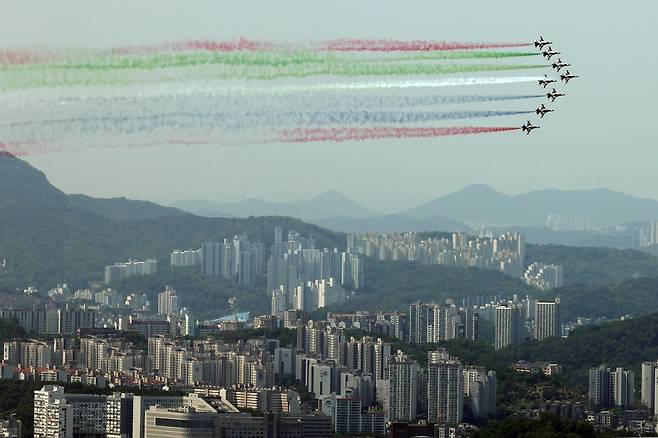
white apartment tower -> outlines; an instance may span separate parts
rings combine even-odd
[[[633,405],[635,397],[635,376],[634,372],[626,370],[622,368],[616,368],[611,374],[611,387],[613,391],[614,405],[618,407],[629,408]]]
[[[428,352],[428,382],[427,389],[428,405],[427,409],[428,413],[427,420],[432,423],[451,424],[456,425],[461,422],[463,414],[463,398],[464,392],[463,369],[462,364],[454,358],[450,358],[447,352]]]
[[[51,385],[47,385],[34,392],[34,436],[38,438],[67,438],[73,436],[73,420],[72,407],[66,401],[63,387]]]
[[[643,362],[641,366],[641,399],[642,403],[649,411],[654,416],[658,415],[658,411],[656,408],[657,404],[658,374],[658,361],[652,362]]]
[[[400,351],[398,351],[396,355],[388,357],[387,368],[387,374],[389,381],[389,400],[388,413],[390,421],[401,421],[406,422],[415,420],[416,416],[417,392],[418,364]]]
[[[495,348],[500,349],[521,343],[524,337],[521,312],[518,306],[512,303],[505,305],[500,305],[496,307],[495,332]]]
[[[178,305],[178,298],[174,289],[170,286],[166,286],[165,291],[158,294],[158,315],[165,316],[178,313],[179,308]]]
[[[561,336],[560,299],[557,298],[553,301],[537,301],[535,308],[535,313],[534,338],[540,341],[547,338]]]

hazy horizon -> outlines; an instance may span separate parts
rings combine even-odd
[[[533,41],[540,34],[553,40],[580,79],[561,87],[569,98],[555,104],[557,111],[541,121],[542,129],[528,137],[516,132],[496,135],[420,140],[230,146],[161,146],[143,149],[88,149],[80,152],[26,157],[29,162],[46,173],[51,182],[63,191],[101,197],[123,196],[168,204],[176,200],[197,199],[231,202],[247,197],[278,201],[308,199],[328,189],[336,189],[365,206],[381,212],[400,211],[473,184],[485,184],[510,195],[537,189],[582,189],[605,187],[643,198],[657,199],[655,137],[647,128],[657,119],[658,112],[652,96],[658,96],[655,17],[658,12],[658,2],[642,2],[632,8],[621,3],[604,6],[591,0],[580,2],[553,1],[546,7],[515,0],[501,4],[478,2],[446,4],[424,1],[416,2],[414,8],[400,4],[391,6],[372,1],[354,3],[343,0],[324,5],[293,0],[267,4],[251,1],[227,5],[201,0],[191,7],[172,1],[113,2],[75,1],[50,4],[30,0],[18,3],[2,1],[5,18],[0,34],[4,48],[32,46],[98,47],[145,44],[196,38],[229,39],[243,36],[256,39],[297,40],[351,37],[472,41]],[[539,94],[543,91],[535,84],[526,84],[514,90]],[[521,124],[523,117],[505,119],[511,124]]]

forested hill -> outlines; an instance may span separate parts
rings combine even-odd
[[[479,295],[489,297],[495,295],[511,297],[514,293],[520,296],[538,294],[538,290],[525,284],[521,280],[510,277],[497,271],[438,265],[430,265],[401,261],[380,261],[373,258],[366,258],[364,274],[367,286],[341,309],[362,310],[393,310],[408,311],[409,304],[418,301],[444,303],[447,298],[455,298],[458,305],[460,298]]]
[[[616,319],[626,315],[635,317],[649,314],[658,310],[653,304],[658,302],[658,278],[652,277],[646,277],[603,285],[572,285],[548,291],[542,295],[548,295],[560,296],[562,317],[564,321],[572,320],[579,316],[588,317],[603,317]]]
[[[100,280],[105,265],[131,258],[154,258],[166,261],[171,250],[197,248],[204,241],[245,233],[254,239],[260,239],[268,245],[272,243],[274,227],[280,226],[285,230],[293,229],[304,235],[312,235],[320,247],[344,247],[343,235],[288,217],[267,217],[236,219],[199,217],[189,214],[166,215],[126,221],[117,219],[126,215],[126,202],[104,202],[100,200],[77,202],[51,185],[43,174],[25,162],[5,153],[0,158],[0,259],[7,259],[7,269],[0,271],[0,289],[7,290],[31,285],[42,288],[65,282],[73,286],[85,286],[88,280]],[[102,209],[106,214],[99,214]]]
[[[629,279],[646,276],[653,277],[658,277],[658,257],[648,253],[636,250],[626,250],[596,247],[576,247],[557,245],[526,245],[526,265],[538,261],[557,264],[564,266],[564,280],[566,285],[580,284],[585,285],[600,285],[618,282]]]
[[[166,216],[179,216],[184,215],[189,216],[190,214],[176,208],[170,207],[165,207],[155,203],[147,201],[130,200],[123,197],[119,198],[94,198],[89,196],[78,194],[68,196],[74,205],[81,206],[107,218],[120,221],[130,221],[142,219],[155,219]]]
[[[655,361],[658,357],[658,312],[650,315],[628,320],[611,322],[598,325],[585,326],[577,329],[567,338],[554,338],[538,342],[534,342],[521,346],[518,350],[518,358],[536,361],[549,361],[559,363],[570,381],[583,387],[587,386],[587,370],[591,367],[605,364],[611,367],[623,367],[635,370],[638,380],[640,364],[644,361]]]

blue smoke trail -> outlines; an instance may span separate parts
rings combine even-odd
[[[245,132],[252,129],[277,129],[289,127],[328,126],[332,125],[341,126],[388,125],[419,124],[433,121],[510,116],[533,113],[533,111],[461,111],[439,112],[428,111],[418,112],[394,111],[336,111],[286,112],[274,113],[267,111],[253,112],[213,113],[209,114],[189,113],[176,113],[145,115],[139,116],[72,118],[38,122],[24,122],[5,125],[0,125],[0,135],[12,141],[39,140],[49,140],[84,136],[149,134],[161,129],[173,129],[180,132],[182,138],[186,132]]]

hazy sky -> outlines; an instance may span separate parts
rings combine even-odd
[[[242,36],[254,39],[298,40],[346,37],[480,41],[532,41],[540,34],[553,40],[580,78],[563,88],[568,95],[530,137],[514,133],[419,140],[329,144],[276,144],[245,146],[172,146],[141,149],[90,150],[81,152],[30,157],[28,161],[45,172],[53,183],[64,191],[101,196],[122,196],[166,202],[183,199],[239,200],[243,195],[279,201],[310,197],[332,187],[368,206],[383,211],[402,209],[474,183],[485,183],[509,194],[544,188],[576,189],[603,186],[658,200],[658,142],[654,127],[658,119],[658,0],[626,2],[576,1],[414,1],[402,2],[363,0],[310,1],[306,0],[251,1],[199,0],[186,2],[169,0],[129,0],[1,1],[0,46],[52,45],[73,47],[142,44],[194,38],[229,39]],[[526,84],[513,91],[542,91],[534,84]]]

